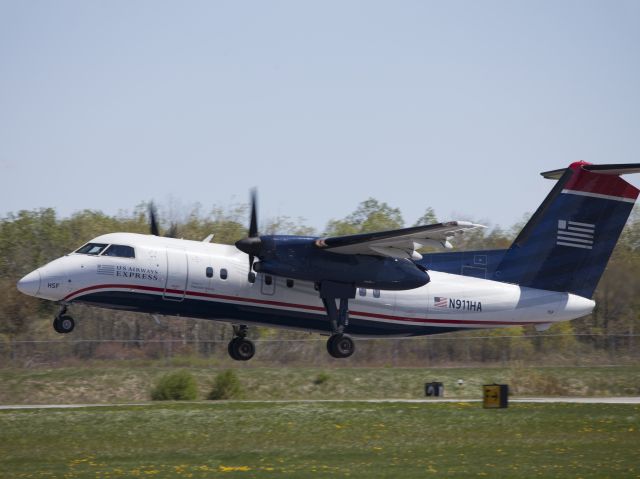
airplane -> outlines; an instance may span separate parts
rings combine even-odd
[[[232,360],[247,361],[255,355],[255,345],[247,336],[249,324],[318,332],[328,336],[327,351],[334,358],[348,358],[356,351],[353,337],[416,336],[474,329],[532,325],[541,332],[557,322],[575,319],[591,313],[596,304],[591,298],[640,191],[620,177],[625,174],[640,172],[640,164],[595,165],[577,161],[565,168],[541,173],[556,184],[508,249],[420,254],[418,250],[431,244],[451,248],[449,239],[482,226],[470,222],[454,221],[379,232],[331,237],[259,235],[255,192],[252,196],[248,236],[231,245],[210,243],[211,235],[201,242],[160,236],[155,214],[151,211],[151,234],[111,233],[96,237],[73,252],[55,260],[24,276],[16,285],[22,293],[60,303],[61,307],[52,324],[56,333],[71,333],[76,321],[66,312],[71,304],[82,303],[98,307],[160,315],[198,318],[232,323],[234,334],[227,348]]]

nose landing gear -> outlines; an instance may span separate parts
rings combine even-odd
[[[58,314],[54,319],[53,323],[53,327],[56,332],[61,334],[65,334],[69,333],[74,330],[75,324],[74,320],[70,315],[66,315],[67,307],[63,306],[61,310]]]
[[[248,327],[245,325],[238,325],[240,326],[233,325],[234,333],[234,338],[228,343],[228,352],[231,358],[240,361],[248,361],[255,355],[255,346],[253,342],[246,338],[248,331]]]

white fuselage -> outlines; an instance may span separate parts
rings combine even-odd
[[[186,316],[246,324],[260,324],[328,333],[330,329],[325,310],[313,283],[259,274],[254,284],[247,280],[248,266],[247,256],[232,246],[127,233],[113,233],[94,238],[93,243],[127,245],[135,248],[135,258],[101,256],[73,253],[53,261],[24,277],[17,286],[25,293],[45,299],[66,303],[83,302],[104,307],[150,313]],[[555,322],[574,319],[590,313],[595,305],[593,301],[573,294],[540,290],[487,280],[433,271],[429,271],[431,282],[422,287],[404,291],[380,291],[359,289],[349,304],[350,324],[347,331],[355,335],[410,335],[431,334],[459,329],[486,328],[532,324],[543,327]]]

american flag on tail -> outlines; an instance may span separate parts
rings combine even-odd
[[[556,244],[559,245],[592,250],[594,242],[595,226],[594,224],[571,221],[563,220],[558,220],[558,226],[557,239]]]

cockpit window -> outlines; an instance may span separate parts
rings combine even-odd
[[[109,245],[98,243],[88,243],[77,250],[76,253],[83,254],[94,255],[98,255]]]
[[[135,253],[133,248],[129,246],[112,244],[106,250],[102,255],[105,256],[119,257],[128,258],[135,258]]]

